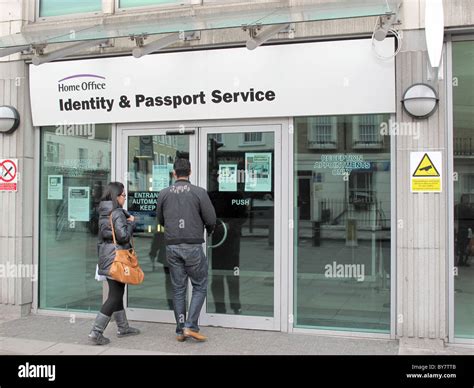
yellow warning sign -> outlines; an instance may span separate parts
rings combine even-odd
[[[437,178],[430,178],[426,179],[412,179],[412,191],[415,192],[440,192],[441,190],[441,179]]]
[[[442,153],[437,151],[427,151],[423,152],[411,152],[410,158],[411,190],[414,193],[437,193],[442,191],[442,178],[441,174],[442,170]]]
[[[440,177],[440,175],[434,164],[427,153],[425,153],[421,161],[413,174],[413,177]]]

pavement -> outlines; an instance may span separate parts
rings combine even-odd
[[[89,344],[87,336],[92,325],[93,319],[38,315],[30,315],[17,319],[0,319],[0,355],[430,355],[434,354],[445,355],[474,355],[474,346],[448,346],[439,350],[401,347],[398,341],[392,340],[329,336],[325,335],[285,333],[265,331],[233,329],[217,327],[201,327],[201,332],[209,337],[208,341],[200,343],[189,339],[182,343],[176,342],[174,334],[174,325],[168,324],[144,322],[131,322],[133,326],[138,328],[143,332],[137,336],[122,338],[117,338],[115,323],[111,322],[106,330],[105,334],[111,341],[110,345],[96,346]]]

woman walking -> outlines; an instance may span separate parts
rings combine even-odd
[[[111,182],[107,187],[99,205],[98,246],[99,261],[98,264],[98,275],[106,278],[108,285],[108,297],[102,306],[96,318],[92,329],[89,335],[89,339],[95,344],[100,345],[108,344],[111,341],[102,334],[110,321],[113,313],[118,328],[117,335],[119,337],[140,334],[139,330],[129,326],[123,304],[123,300],[125,285],[108,277],[109,270],[115,257],[115,253],[116,249],[131,249],[130,243],[135,225],[134,217],[122,208],[126,197],[124,190],[124,185],[119,182]],[[111,220],[113,224],[116,238],[117,248],[113,242]]]

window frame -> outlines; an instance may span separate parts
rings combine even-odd
[[[308,150],[334,149],[337,149],[338,144],[337,123],[338,123],[336,114],[333,116],[316,116],[310,117],[308,122],[309,124],[307,131]],[[311,145],[310,142],[316,142],[316,140],[310,140],[318,128],[318,127],[323,125],[317,121],[323,117],[330,119],[331,123],[330,122],[331,128],[331,141],[323,143]],[[314,137],[317,138],[316,134]]]
[[[356,115],[352,124],[352,148],[357,150],[372,149],[384,149],[384,136],[381,135],[380,130],[380,125],[378,126],[374,124],[375,134],[379,141],[375,142],[362,142],[360,129],[362,125],[368,125],[366,124],[361,124],[361,117],[371,117],[377,122],[382,123],[383,115],[379,114],[369,114],[365,115]]]
[[[194,5],[203,5],[203,0],[177,0],[183,3],[177,4],[160,4],[148,5],[133,7],[120,7],[120,0],[114,0],[115,14],[121,14],[125,13],[138,12],[149,11],[153,9],[159,10],[168,9],[181,9],[186,7],[190,7]]]
[[[454,179],[447,179],[446,183],[447,209],[448,217],[445,237],[448,243],[446,256],[447,260],[448,293],[447,296],[447,327],[448,343],[455,344],[463,344],[474,345],[474,338],[456,337],[455,328],[455,268],[454,262],[456,249],[454,228],[455,224],[455,213],[454,209],[455,199],[455,190]],[[466,34],[454,35],[448,34],[444,42],[446,49],[443,53],[443,58],[446,62],[446,78],[445,76],[446,98],[445,106],[446,114],[445,120],[446,126],[445,137],[447,164],[447,177],[453,177],[455,172],[454,160],[456,155],[455,153],[454,134],[454,87],[452,82],[454,75],[454,68],[453,45],[456,43],[466,41],[474,42],[474,34]]]
[[[32,263],[38,268],[38,279],[33,283],[31,308],[33,313],[38,314],[44,313],[44,314],[60,316],[68,316],[72,313],[79,317],[88,318],[92,318],[97,314],[95,310],[71,307],[66,308],[42,305],[41,294],[44,290],[41,284],[45,280],[41,278],[40,272],[44,270],[41,266],[41,260],[45,260],[41,255],[41,245],[46,240],[42,240],[42,236],[45,232],[41,227],[42,218],[44,215],[44,209],[42,206],[43,195],[48,194],[44,190],[44,177],[48,175],[46,168],[55,166],[46,164],[48,163],[44,157],[46,154],[45,143],[50,142],[54,144],[59,144],[59,149],[58,156],[61,163],[61,144],[46,138],[50,133],[45,132],[45,128],[53,127],[55,126],[34,126],[34,137],[35,143],[33,161],[34,193],[32,202],[34,210],[32,220],[32,225],[33,233],[32,237],[33,243],[33,252]],[[116,175],[115,167],[116,151],[113,145],[116,140],[115,132],[116,124],[105,124],[109,127],[110,135],[106,140],[102,139],[100,141],[108,143],[108,152],[109,158],[105,163],[109,162],[109,181]],[[89,192],[89,201],[92,197],[92,186]],[[63,177],[63,186],[67,185]],[[66,204],[66,196],[62,202]],[[93,284],[97,284],[94,280]],[[101,308],[99,304],[97,308]]]
[[[388,223],[390,227],[391,244],[390,253],[391,260],[390,265],[390,273],[394,275],[389,278],[390,288],[390,318],[389,331],[386,333],[368,331],[360,331],[350,328],[341,330],[340,328],[326,327],[309,327],[296,325],[295,313],[297,308],[298,298],[296,289],[297,273],[296,269],[297,257],[295,248],[297,240],[295,227],[294,226],[297,219],[294,211],[296,198],[295,183],[293,177],[288,180],[289,210],[288,216],[291,222],[289,238],[289,252],[291,265],[288,269],[289,274],[288,313],[292,315],[293,321],[289,323],[288,329],[288,333],[319,335],[331,335],[337,337],[347,337],[348,334],[359,338],[386,339],[396,340],[397,300],[398,287],[397,282],[397,218],[396,220],[397,208],[397,137],[391,139],[387,152],[390,156],[390,220]],[[295,136],[298,120],[305,116],[293,116],[289,118],[290,133],[288,137],[288,169],[287,173],[290,177],[294,172],[295,165],[296,140]],[[388,112],[386,113],[380,113],[392,121],[396,120],[396,112]]]
[[[104,15],[104,0],[100,0],[101,6],[100,11],[90,12],[74,13],[52,16],[40,16],[40,2],[44,0],[35,0],[35,22],[41,23],[42,22],[49,22],[63,20],[71,20],[82,19],[87,18],[100,17]]]
[[[265,140],[264,133],[262,132],[244,132],[241,137],[241,141],[239,145],[240,147],[255,146],[260,146],[265,145]],[[248,134],[252,135],[253,134],[257,134],[257,133],[261,134],[261,140],[259,141],[249,141],[251,142],[245,141],[245,136]]]

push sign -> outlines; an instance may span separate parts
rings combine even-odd
[[[18,171],[18,159],[0,159],[0,191],[6,191],[15,192],[17,191]]]

